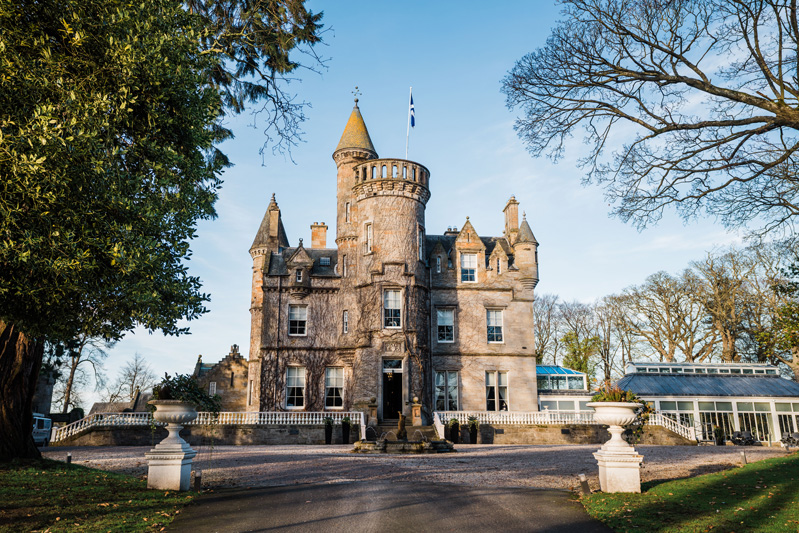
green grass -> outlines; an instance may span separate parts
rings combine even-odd
[[[641,494],[612,494],[596,493],[581,499],[589,514],[618,532],[660,532],[664,533],[705,532],[799,532],[799,453],[789,456],[763,460],[738,468],[717,473],[659,483],[644,483]]]
[[[62,531],[77,532],[111,531],[118,532],[158,531],[170,523],[181,509],[195,498],[197,494],[147,490],[145,481],[124,475],[44,459],[0,464],[0,531],[17,532],[41,531],[58,532]]]

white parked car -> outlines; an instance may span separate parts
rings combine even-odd
[[[50,441],[51,435],[52,421],[44,415],[39,413],[33,413],[33,418],[34,416],[32,433],[34,441],[37,446],[48,446]]]

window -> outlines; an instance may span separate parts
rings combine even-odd
[[[300,283],[301,281],[302,283],[303,277],[302,270],[300,269],[296,269],[296,282]]]
[[[287,367],[286,396],[286,407],[290,409],[298,409],[304,407],[305,377],[305,367]]]
[[[303,336],[306,335],[307,313],[307,306],[297,305],[289,305],[289,335]]]
[[[368,254],[372,252],[372,245],[373,231],[371,222],[370,223],[365,224],[365,232],[364,253]]]
[[[501,262],[500,258],[497,258],[496,261],[496,272],[498,276],[501,272]]]
[[[348,334],[348,310],[344,310],[343,312],[342,323],[342,330],[344,334]]]
[[[342,257],[342,277],[347,277],[347,256],[345,253]]]
[[[350,216],[351,211],[350,208],[350,202],[346,202],[345,205],[345,222],[349,222],[351,221]]]
[[[209,383],[209,395],[212,396],[216,394],[217,390],[217,384],[215,381]]]
[[[445,343],[454,342],[454,309],[437,309],[438,342]]]
[[[441,273],[441,256],[436,256],[436,271],[437,273]]]
[[[384,328],[401,328],[401,303],[400,301],[401,291],[397,289],[384,290],[383,320],[384,319]]]
[[[503,326],[503,310],[495,310],[487,309],[487,341],[490,343],[499,343],[503,342],[503,334],[502,330]]]
[[[329,266],[331,263],[331,261],[329,257],[321,257],[320,260],[320,265],[323,266]]]
[[[329,367],[325,369],[325,408],[343,408],[343,398],[342,394],[344,381],[343,376],[343,368],[335,367]]]
[[[253,388],[254,384],[254,380],[249,380],[248,387],[248,405],[252,405]]]
[[[508,411],[508,379],[507,372],[501,371],[488,371],[486,374],[486,410],[491,411]]]
[[[421,225],[418,228],[418,259],[422,262],[424,259],[424,242],[425,238],[424,229]]]
[[[461,282],[476,282],[477,254],[463,253],[461,256]]]
[[[458,372],[454,371],[435,371],[435,409],[438,411],[458,411]]]

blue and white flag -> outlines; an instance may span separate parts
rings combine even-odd
[[[410,123],[411,127],[415,127],[415,110],[413,100],[412,93],[411,91],[410,100],[410,105],[409,109],[410,117]]]

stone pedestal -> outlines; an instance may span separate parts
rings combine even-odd
[[[637,453],[634,448],[630,447],[629,452],[605,451],[601,449],[593,454],[598,463],[600,487],[603,492],[610,493],[620,492],[629,493],[641,493],[640,467],[644,457]]]
[[[376,399],[372,398],[368,406],[369,408],[369,412],[367,424],[369,426],[374,426],[378,425],[377,410],[377,406]]]
[[[190,490],[190,482],[192,459],[197,453],[187,445],[187,451],[169,450],[155,448],[145,454],[149,464],[148,471],[148,488],[162,490],[185,491]]]
[[[422,426],[423,424],[421,413],[421,404],[418,400],[418,397],[414,397],[412,405],[412,426]]]

